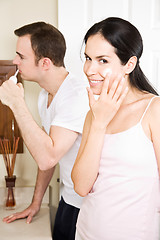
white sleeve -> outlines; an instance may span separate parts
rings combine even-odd
[[[54,125],[66,128],[70,130],[82,133],[84,123],[86,115],[89,109],[88,98],[87,94],[85,91],[81,91],[83,92],[79,92],[77,95],[71,96],[66,96],[61,102],[61,104],[58,104],[56,107],[56,113],[51,125]]]

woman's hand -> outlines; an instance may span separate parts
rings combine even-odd
[[[124,87],[125,79],[121,75],[117,76],[113,79],[112,80],[113,82],[110,89],[109,88],[109,83],[111,79],[111,74],[107,74],[104,80],[102,91],[100,95],[98,100],[95,100],[92,90],[89,88],[87,88],[89,98],[89,102],[92,115],[92,122],[94,122],[98,128],[103,128],[105,129],[109,123],[113,118],[117,112],[121,105],[128,91],[128,87]]]

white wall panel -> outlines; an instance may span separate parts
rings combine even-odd
[[[88,11],[87,5],[87,1],[85,0],[78,1],[72,0],[59,0],[58,3],[58,26],[59,30],[63,33],[66,40],[67,46],[67,51],[66,55],[65,60],[66,67],[70,70],[75,74],[79,75],[81,77],[83,76],[83,72],[82,68],[83,66],[82,62],[80,58],[80,53],[84,35],[86,31],[87,27],[87,9]]]
[[[151,16],[152,20],[151,18],[152,22],[152,28],[160,28],[160,0],[152,0],[151,3],[152,4],[151,8],[151,12],[152,14]]]
[[[83,38],[88,28],[96,22],[111,16],[115,16],[123,18],[128,20],[136,26],[140,32],[142,36],[144,44],[144,49],[142,57],[140,60],[140,65],[145,74],[153,84],[156,77],[156,87],[160,80],[160,76],[155,75],[154,68],[154,57],[153,51],[159,54],[160,50],[160,0],[93,0],[58,0],[59,6],[59,16],[58,14],[59,22],[59,29],[64,33],[67,43],[68,49],[66,57],[66,63],[69,68],[76,74],[83,77],[82,68],[83,64],[80,59],[80,50]]]
[[[89,18],[88,18],[90,21],[88,25],[91,25],[98,21],[102,20],[108,17],[114,16],[126,18],[128,19],[128,11],[129,1],[127,0],[111,0],[113,1],[107,0],[88,0],[88,5],[89,9],[88,14]]]
[[[152,52],[152,67],[153,81],[154,87],[155,85],[157,89],[160,93],[160,51],[155,51],[157,52]]]

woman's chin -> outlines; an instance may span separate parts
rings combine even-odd
[[[102,88],[96,88],[90,87],[94,95],[100,95],[102,90]]]

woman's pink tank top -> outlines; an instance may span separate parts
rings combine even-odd
[[[79,215],[77,223],[77,229],[83,240],[158,240],[158,212],[159,190],[159,176],[156,158],[152,142],[148,139],[143,130],[141,123],[145,114],[154,98],[152,98],[149,103],[140,121],[134,126],[125,131],[114,134],[105,134],[103,151],[102,151],[100,163],[99,174],[91,192],[84,199]]]

